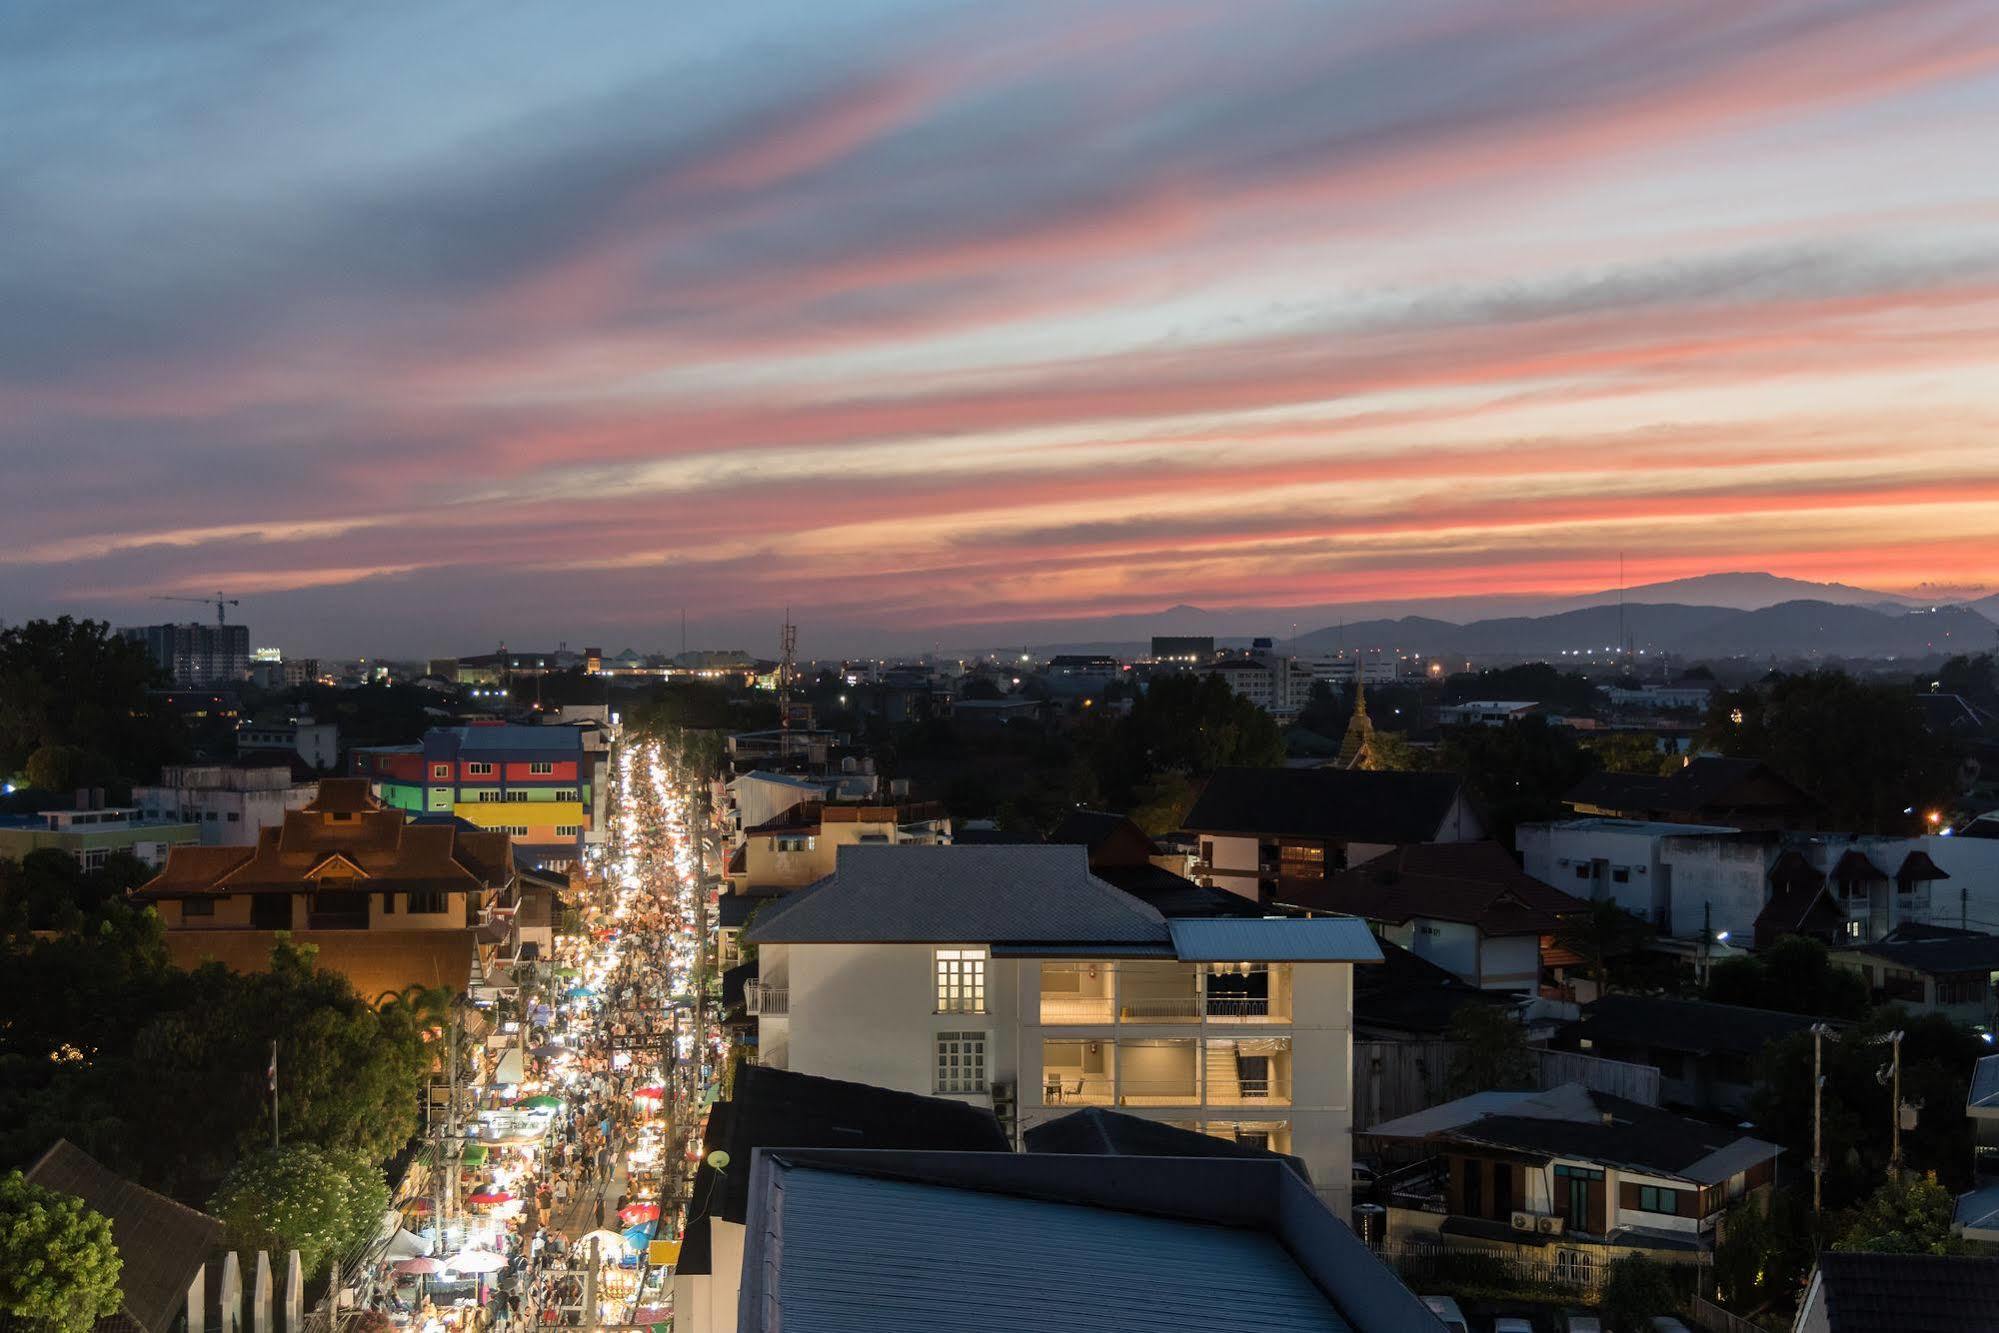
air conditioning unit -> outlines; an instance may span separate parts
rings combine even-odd
[[[1535,1222],[1535,1229],[1537,1233],[1545,1235],[1561,1235],[1565,1230],[1565,1220],[1562,1216],[1547,1215],[1538,1217]]]
[[[1526,1232],[1532,1232],[1535,1228],[1535,1215],[1527,1212],[1513,1211],[1511,1215],[1511,1225],[1514,1230]]]

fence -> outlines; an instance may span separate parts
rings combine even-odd
[[[1499,1290],[1528,1289],[1545,1292],[1552,1299],[1592,1300],[1601,1288],[1609,1265],[1589,1249],[1551,1248],[1545,1251],[1502,1251],[1449,1246],[1395,1243],[1383,1245],[1378,1253],[1413,1290],[1484,1288]]]
[[[1707,1333],[1767,1333],[1766,1329],[1697,1295],[1691,1302],[1691,1314],[1694,1322]]]

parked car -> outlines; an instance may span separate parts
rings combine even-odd
[[[1536,1333],[1532,1320],[1523,1316],[1498,1315],[1494,1319],[1491,1333]]]
[[[1565,1315],[1561,1326],[1563,1333],[1603,1333],[1603,1325],[1599,1316],[1590,1313],[1570,1312]]]
[[[1675,1316],[1653,1316],[1650,1321],[1650,1327],[1653,1333],[1691,1333],[1687,1325]]]
[[[1425,1303],[1451,1333],[1469,1333],[1469,1325],[1458,1303],[1452,1297],[1437,1295],[1422,1296]]]

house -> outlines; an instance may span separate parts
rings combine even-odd
[[[1760,1055],[1770,1043],[1811,1029],[1816,1018],[1770,1010],[1669,997],[1609,994],[1581,1007],[1581,1017],[1558,1033],[1555,1046],[1597,1057],[1650,1065],[1659,1070],[1662,1102],[1698,1113],[1738,1115],[1746,1113]]]
[[[586,747],[584,729],[571,725],[530,726],[482,723],[430,729],[415,746],[357,748],[350,759],[353,775],[367,780],[384,804],[412,814],[450,814],[478,828],[506,832],[520,851],[547,869],[563,869],[577,862],[587,834],[601,826],[604,815],[606,753]]]
[[[1962,1025],[1991,1027],[1995,1018],[1994,974],[1999,974],[1999,936],[1949,927],[1905,922],[1872,944],[1848,944],[1831,951],[1831,962],[1862,974],[1876,1002],[1898,1003],[1916,1014],[1941,1014]]]
[[[751,769],[727,783],[727,803],[732,815],[733,833],[738,840],[747,829],[765,824],[803,801],[834,799],[834,783],[830,780],[815,780],[784,773]]]
[[[375,799],[362,779],[322,779],[315,799],[246,847],[176,846],[159,875],[134,892],[133,901],[154,907],[164,919],[168,951],[178,965],[191,968],[209,957],[242,971],[263,970],[279,931],[289,931],[294,942],[318,946],[320,966],[346,973],[365,998],[414,984],[465,990],[502,957],[517,953],[510,924],[494,918],[494,908],[514,906],[516,874],[506,833],[462,828],[454,822],[419,823]]]
[[[67,1140],[58,1140],[25,1172],[28,1183],[78,1199],[111,1223],[113,1241],[122,1261],[118,1282],[121,1301],[119,1313],[97,1320],[96,1333],[168,1333],[179,1328],[202,1326],[205,1265],[224,1238],[224,1223],[116,1175]]]
[[[1817,825],[1819,803],[1806,791],[1758,760],[1705,755],[1693,758],[1667,775],[1598,772],[1582,780],[1562,798],[1579,815],[1689,824],[1717,824],[1743,829],[1806,829]]]
[[[316,772],[331,772],[336,767],[339,755],[339,732],[337,724],[316,722],[309,713],[248,721],[239,724],[236,735],[236,747],[240,756],[274,753],[295,755]]]
[[[1226,888],[1258,903],[1290,899],[1298,881],[1315,881],[1409,843],[1477,841],[1485,830],[1457,776],[1445,773],[1376,771],[1361,769],[1274,769],[1222,768],[1209,779],[1183,823],[1184,831],[1196,837],[1201,851],[1194,870],[1200,883]]]
[[[689,1217],[673,1279],[675,1327],[681,1333],[730,1333],[736,1326],[752,1159],[758,1149],[823,1147],[1009,1153],[1012,1145],[989,1110],[955,1101],[752,1065],[738,1069],[729,1097],[712,1105],[701,1141],[708,1153],[693,1180]],[[721,1168],[713,1165],[718,1149],[728,1158]]]
[[[85,871],[101,869],[113,854],[130,854],[152,868],[162,866],[173,848],[198,844],[202,826],[180,817],[155,817],[138,806],[105,807],[100,788],[87,794],[80,791],[77,809],[41,811],[32,815],[0,816],[0,859],[19,861],[37,850],[57,850],[72,856]]]
[[[1467,1004],[1510,1005],[1515,998],[1506,992],[1484,990],[1387,939],[1376,938],[1383,955],[1383,964],[1355,970],[1354,1017],[1356,1039],[1403,1041],[1413,1038],[1438,1039],[1445,1037],[1455,1014]]]
[[[1711,1249],[1716,1221],[1731,1203],[1772,1186],[1780,1147],[1738,1132],[1568,1083],[1543,1092],[1482,1092],[1374,1126],[1365,1132],[1370,1140],[1434,1151],[1441,1172],[1434,1192],[1420,1197],[1398,1192],[1389,1210],[1388,1235],[1392,1242],[1423,1236],[1453,1247],[1502,1252],[1556,1247],[1556,1266],[1583,1269],[1636,1249],[1670,1258]]]
[[[310,802],[318,787],[309,767],[295,756],[278,756],[268,751],[231,762],[166,766],[157,784],[133,788],[132,801],[150,819],[198,823],[202,845],[227,845],[253,842],[261,829],[280,825],[286,811],[299,809]]]
[[[1533,701],[1503,701],[1481,700],[1441,706],[1437,711],[1437,721],[1440,726],[1473,726],[1500,727],[1512,722],[1517,722],[1540,711],[1541,705]]]
[[[1294,881],[1279,905],[1309,912],[1359,916],[1374,924],[1387,939],[1481,989],[1537,993],[1542,973],[1542,942],[1560,931],[1565,918],[1586,910],[1588,903],[1527,875],[1499,843],[1481,842],[1409,844],[1322,879]]]
[[[743,938],[758,947],[760,978],[747,996],[758,1020],[759,1064],[991,1106],[1012,1133],[1084,1106],[1107,1106],[1224,1136],[1261,1135],[1272,1149],[1302,1157],[1325,1196],[1343,1211],[1349,1184],[1352,974],[1355,965],[1380,961],[1380,951],[1360,920],[1169,916],[1090,872],[1083,847],[1045,845],[841,847],[833,876],[765,906]]]
[[[1236,1333],[1335,1328],[1360,1333],[1421,1333],[1442,1328],[1435,1317],[1290,1168],[1277,1160],[777,1149],[759,1150],[751,1163],[739,1327],[747,1333],[872,1333],[884,1329],[1226,1329]]]
[[[1808,1283],[1793,1326],[1794,1333],[1982,1333],[1991,1331],[1999,1304],[1999,1258],[1824,1251]]]
[[[1170,866],[1184,864],[1184,857],[1166,852],[1127,816],[1077,808],[1069,812],[1045,840],[1048,845],[1077,845],[1086,848],[1090,873],[1118,887],[1168,916],[1262,916],[1260,906],[1223,888],[1203,886],[1175,872]]]

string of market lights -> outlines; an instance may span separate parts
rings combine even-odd
[[[530,1266],[529,1314],[550,1309],[588,1325],[654,1324],[669,1318],[671,1262],[676,1259],[707,1109],[714,1099],[725,1048],[706,1001],[704,959],[711,957],[701,843],[708,802],[668,748],[656,740],[619,744],[613,759],[616,807],[606,844],[589,850],[572,891],[581,930],[558,936],[544,994],[526,1014],[534,1039],[519,1084],[501,1086],[468,1135],[460,1168],[470,1184],[460,1216],[446,1216],[433,1238],[436,1254],[396,1266],[402,1275],[480,1276],[474,1298],[445,1305],[412,1300],[398,1323],[430,1333],[469,1327],[473,1305],[486,1299],[485,1272],[498,1271],[509,1257],[541,1252],[525,1238],[527,1198],[549,1198],[558,1180],[578,1174],[575,1145],[601,1141],[612,1169],[592,1175],[586,1162],[576,1203],[541,1212],[540,1228],[556,1232],[593,1197],[621,1196],[617,1231],[603,1225],[603,1211],[569,1237],[562,1267]]]

